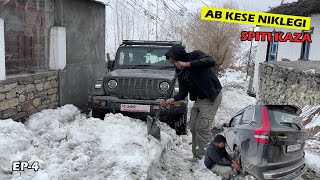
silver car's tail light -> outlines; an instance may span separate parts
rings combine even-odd
[[[267,106],[263,106],[262,109],[262,125],[254,130],[254,139],[257,143],[262,144],[268,144],[269,142],[270,124],[269,119]]]

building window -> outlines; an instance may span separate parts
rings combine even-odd
[[[306,41],[305,40],[302,44],[301,48],[301,52],[300,59],[303,60],[309,60],[309,59],[310,43]],[[314,27],[313,28],[312,26],[310,31],[302,31],[303,33],[307,32],[311,34],[310,35],[313,33]]]
[[[271,41],[268,42],[267,57],[267,61],[269,62],[273,62],[277,60],[278,44],[278,42],[274,42],[274,32],[275,32],[274,30],[272,36]]]
[[[310,43],[306,41],[302,43],[302,45],[300,59],[304,60],[308,60],[309,58]]]
[[[53,5],[54,5],[52,0],[49,1],[36,0],[32,1],[11,1],[7,3],[0,3],[0,18],[4,19],[5,53],[6,75],[14,74],[33,73],[35,72],[48,71],[49,61],[49,40],[50,27],[54,25]]]

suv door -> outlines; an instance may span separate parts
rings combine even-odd
[[[237,114],[239,115],[234,116],[231,120],[229,124],[229,127],[226,129],[225,134],[227,142],[228,148],[229,146],[230,151],[233,151],[233,149],[235,137],[237,135],[234,131],[235,127],[237,127],[240,123],[242,115],[242,113]]]
[[[247,162],[248,158],[252,157],[256,157],[255,156],[252,150],[251,151],[249,150],[254,148],[252,148],[253,136],[253,129],[256,127],[257,123],[255,119],[255,110],[254,106],[250,106],[246,108],[245,108],[239,124],[235,129],[236,134],[237,138],[234,143],[239,147],[241,154],[243,160],[242,161],[243,165],[249,163]]]

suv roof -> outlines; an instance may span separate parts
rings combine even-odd
[[[136,40],[123,40],[122,44],[119,46],[126,46],[141,45],[139,46],[143,45],[148,46],[152,45],[161,46],[171,46],[177,44],[182,44],[182,42],[178,41],[152,41]]]
[[[301,113],[301,109],[297,106],[293,105],[270,105],[266,104],[268,105],[249,105],[237,112],[236,112],[234,116],[236,116],[242,112],[246,109],[250,107],[263,107],[261,106],[276,107],[286,109],[289,111],[296,113],[298,115],[302,114]]]

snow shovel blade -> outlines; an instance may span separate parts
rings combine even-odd
[[[147,133],[150,134],[151,133],[151,129],[153,122],[154,124],[154,119],[152,117],[148,116],[147,117]]]
[[[148,134],[150,134],[157,139],[160,140],[160,127],[158,123],[157,122],[157,118],[153,118],[149,116],[147,116],[147,128]]]

